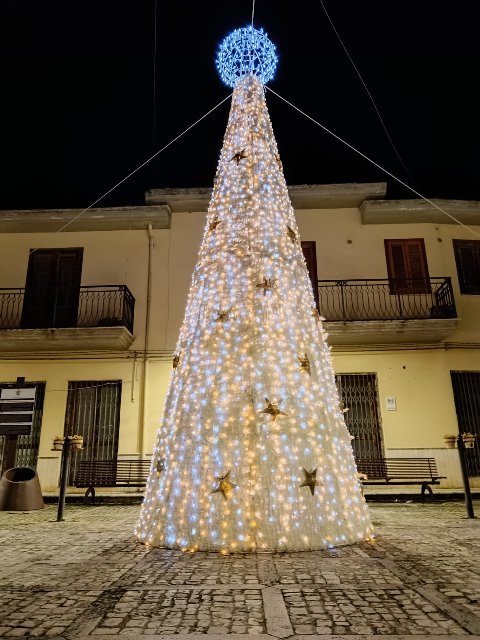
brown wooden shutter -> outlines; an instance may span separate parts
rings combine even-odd
[[[25,288],[25,292],[22,313],[22,328],[37,328],[48,327],[52,314],[53,298],[46,293],[54,286],[55,276],[55,266],[56,262],[54,252],[42,250],[32,250],[30,254]]]
[[[319,308],[318,281],[316,251],[316,241],[302,241],[301,246],[307,266],[307,268],[312,285],[315,302],[317,309]]]
[[[453,240],[454,251],[461,294],[480,294],[480,241]]]
[[[428,271],[425,248],[423,239],[401,239],[397,240],[385,239],[385,246],[388,276],[391,282],[390,287],[391,293],[398,294],[404,294],[429,293],[431,290]]]
[[[75,326],[77,317],[79,292],[83,253],[83,249],[35,249],[30,252],[22,314],[22,328],[46,328]]]

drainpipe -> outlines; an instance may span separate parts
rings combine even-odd
[[[147,404],[148,368],[148,361],[147,361],[149,346],[151,303],[152,263],[153,239],[152,225],[149,223],[147,228],[148,242],[148,256],[147,279],[146,287],[147,291],[144,336],[143,361],[143,370],[142,383],[140,393],[139,435],[138,440],[140,456],[143,460],[145,453],[145,438],[146,426]]]

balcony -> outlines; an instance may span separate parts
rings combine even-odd
[[[439,343],[454,331],[458,323],[453,292],[450,277],[437,277],[435,278],[385,279],[323,280],[318,282],[318,300],[320,313],[326,319],[325,326],[331,344],[398,343]]]
[[[133,341],[133,328],[135,299],[126,285],[101,285],[96,286],[81,286],[79,291],[52,289],[47,296],[26,295],[24,288],[0,288],[0,351],[56,351],[65,349],[76,350],[121,350],[129,348]]]

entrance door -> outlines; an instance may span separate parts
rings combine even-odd
[[[83,444],[83,450],[71,457],[70,484],[72,484],[76,469],[79,460],[116,460],[118,451],[118,442],[121,396],[121,381],[83,381],[81,382],[69,382],[65,422],[65,435],[82,435],[84,439]]]
[[[347,410],[344,414],[346,425],[350,434],[354,436],[352,443],[355,459],[378,459],[384,457],[384,451],[382,431],[379,418],[376,374],[336,374],[336,382],[342,406]]]
[[[460,433],[472,433],[477,435],[473,449],[465,449],[465,457],[467,465],[467,469],[469,477],[473,477],[480,476],[480,372],[462,371],[451,371],[452,383],[459,430]]]
[[[79,300],[80,284],[83,254],[83,249],[36,249],[31,251],[28,267],[22,316],[22,328],[40,328],[71,327],[76,326]]]
[[[35,385],[36,390],[32,428],[30,435],[22,435],[18,436],[15,460],[15,466],[23,466],[35,469],[37,464],[40,436],[42,423],[43,409],[45,390],[45,382],[29,383],[29,385]],[[6,436],[0,436],[0,476],[5,471],[4,467],[5,461],[4,457]],[[17,387],[17,383],[1,383],[0,389]]]

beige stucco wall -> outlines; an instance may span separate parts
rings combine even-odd
[[[183,317],[187,295],[205,223],[205,212],[172,213],[171,229],[153,230],[152,275],[152,306],[146,389],[146,412],[142,420],[141,399],[147,280],[148,235],[146,231],[130,231],[0,234],[0,287],[24,287],[29,249],[36,247],[84,247],[82,281],[83,285],[126,284],[136,299],[134,332],[135,339],[129,352],[110,353],[52,354],[42,359],[39,354],[20,356],[0,355],[0,382],[12,382],[20,375],[31,381],[46,381],[46,388],[39,468],[45,490],[55,490],[59,456],[50,451],[51,437],[63,431],[68,380],[122,380],[122,395],[119,451],[121,455],[146,455],[151,453],[171,372],[171,356]],[[470,239],[469,232],[459,226],[426,224],[362,225],[359,209],[299,210],[297,216],[302,239],[317,241],[318,279],[387,278],[384,238],[424,237],[430,276],[452,276],[457,307],[461,321],[458,329],[448,338],[449,348],[420,345],[416,348],[371,351],[367,345],[360,351],[335,351],[334,364],[337,373],[377,373],[379,404],[386,450],[432,450],[443,445],[442,434],[458,430],[450,378],[450,370],[480,371],[480,348],[466,348],[465,342],[480,346],[480,296],[460,296],[451,238]],[[398,411],[386,411],[386,396],[395,396]],[[455,486],[459,479],[448,481]]]

